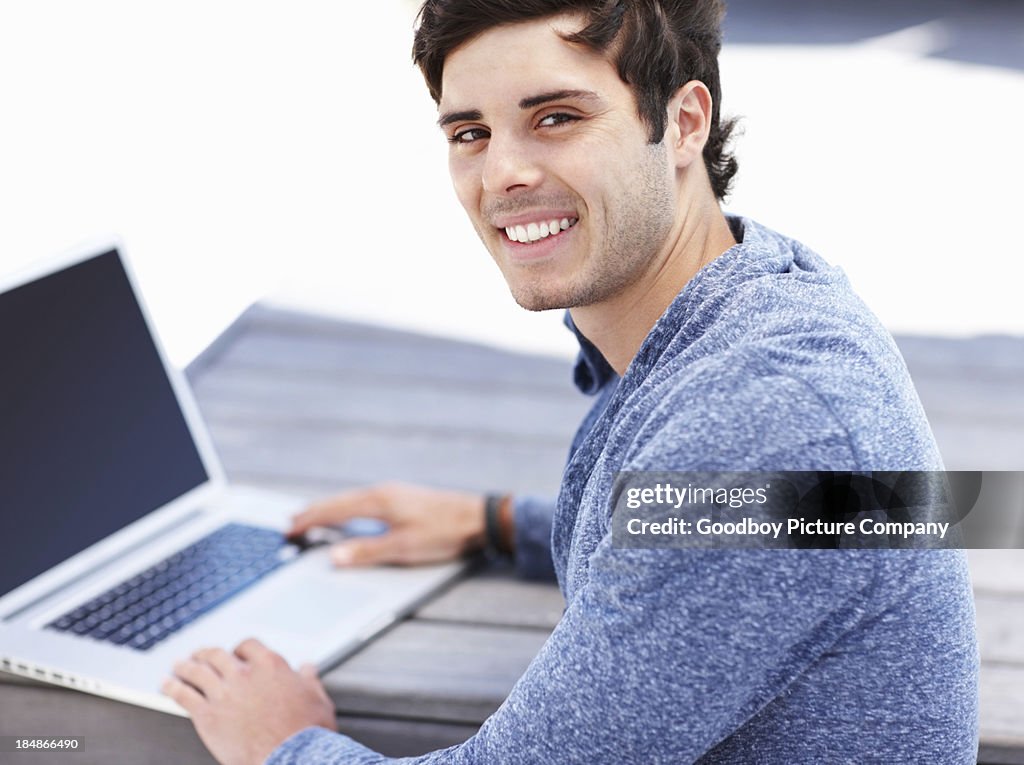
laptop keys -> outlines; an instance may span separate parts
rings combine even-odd
[[[56,619],[46,626],[51,629],[82,635],[139,650],[147,650],[231,597],[238,594],[292,558],[281,551],[288,546],[280,533],[271,530],[232,523],[224,526],[184,549]]]

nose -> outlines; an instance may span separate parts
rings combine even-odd
[[[536,187],[541,181],[543,174],[537,160],[520,141],[511,136],[500,137],[492,135],[488,141],[487,152],[483,168],[482,186],[485,192],[496,195],[505,195],[517,191]]]

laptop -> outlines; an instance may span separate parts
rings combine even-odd
[[[334,569],[325,546],[296,546],[282,536],[302,500],[265,490],[229,485],[183,375],[169,364],[117,239],[85,246],[33,271],[0,281],[0,637],[0,670],[182,716],[186,712],[158,691],[174,662],[207,645],[230,649],[246,637],[257,637],[295,666],[309,661],[324,670],[416,607],[461,572],[462,563],[414,568]]]

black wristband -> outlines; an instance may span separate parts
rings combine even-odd
[[[505,548],[501,527],[500,512],[502,504],[506,500],[506,495],[488,494],[485,498],[485,531],[486,551],[493,555],[507,556],[508,552]]]

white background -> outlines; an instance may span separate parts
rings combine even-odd
[[[409,56],[414,6],[406,0],[341,3],[327,0],[147,3],[118,0],[6,0],[0,6],[0,275],[107,232],[122,236],[174,361],[184,364],[251,302],[264,297],[309,310],[532,350],[569,354],[572,347],[555,314],[529,315],[516,307],[454,198],[447,179],[445,143],[434,125],[435,109]],[[1024,73],[924,57],[943,43],[943,27],[932,24],[850,46],[727,46],[722,61],[726,113],[742,115],[745,134],[738,143],[742,170],[729,207],[804,241],[848,273],[860,293],[893,331],[931,334],[1024,333],[1019,283],[1024,245],[1018,228],[1024,172]]]

